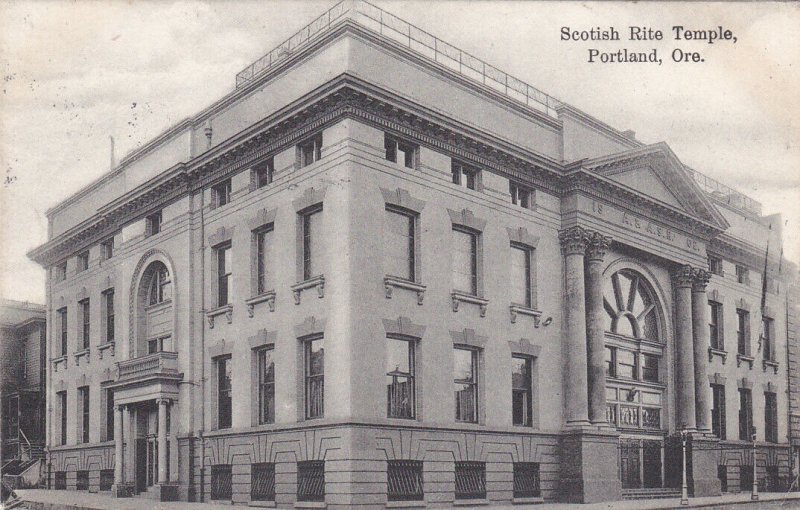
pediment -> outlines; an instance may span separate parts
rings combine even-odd
[[[697,184],[689,169],[684,166],[665,143],[660,143],[586,161],[581,165],[585,169],[604,177],[653,200],[679,210],[686,214],[724,230],[729,224]]]

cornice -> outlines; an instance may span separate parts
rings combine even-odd
[[[766,251],[766,246],[762,249],[723,232],[722,234],[711,240],[709,251],[720,255],[729,260],[743,263],[752,268],[763,268],[764,264],[764,259]],[[778,258],[775,258],[769,262],[777,264]]]
[[[643,146],[643,144],[637,140],[627,137],[623,133],[598,119],[576,108],[569,104],[561,102],[555,109],[559,117],[566,116],[570,116],[575,118],[581,122],[588,125],[597,130],[611,137],[618,142],[634,148]]]

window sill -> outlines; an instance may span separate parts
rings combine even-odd
[[[291,286],[296,306],[301,303],[301,291],[317,287],[319,299],[324,297],[324,290],[325,280],[324,275],[319,275]]]
[[[528,316],[533,317],[534,321],[534,327],[536,328],[540,327],[540,318],[543,312],[522,305],[512,304],[509,306],[510,312],[510,317],[511,323],[516,323],[517,317],[519,315],[524,315]]]
[[[252,501],[248,502],[248,506],[250,507],[269,508],[274,508],[276,507],[276,503],[273,499],[273,501],[263,501],[255,500],[257,501]]]
[[[779,366],[779,362],[772,360],[763,360],[762,362],[763,370],[766,371],[768,367],[772,367],[774,369],[774,373],[777,374]]]
[[[56,371],[57,373],[59,364],[63,363],[64,364],[64,368],[67,368],[67,359],[68,359],[67,355],[57,357],[51,359],[51,363],[53,364],[53,369],[55,373]]]
[[[712,362],[714,356],[718,356],[722,359],[722,364],[726,364],[727,355],[728,355],[727,351],[721,350],[709,346],[708,351],[709,362]]]
[[[417,304],[422,306],[426,287],[427,286],[421,284],[400,278],[386,275],[384,279],[385,290],[387,299],[391,299],[394,287],[413,291],[417,293]]]
[[[474,304],[478,304],[480,311],[480,316],[485,318],[486,311],[489,301],[489,300],[476,296],[457,291],[452,291],[451,294],[453,312],[458,312],[459,304],[462,302]]]
[[[251,319],[254,315],[254,311],[255,305],[263,302],[267,302],[270,312],[275,312],[275,304],[276,292],[272,289],[261,294],[245,300],[245,303],[247,306],[248,315]]]
[[[452,506],[485,506],[489,505],[489,500],[484,498],[485,499],[455,499]]]
[[[399,501],[387,501],[385,508],[399,509],[402,508],[423,508],[427,507],[426,501],[420,500],[413,500],[403,501],[397,500]]]
[[[294,508],[302,508],[319,509],[326,508],[327,504],[323,501],[298,501],[294,503]]]
[[[90,359],[90,351],[89,347],[84,349],[73,353],[74,359],[75,357],[75,362],[76,366],[80,366],[80,360],[82,357],[86,357],[86,362],[89,363]]]
[[[752,370],[754,362],[754,358],[750,356],[739,354],[737,354],[737,367],[741,366],[742,362],[746,362],[749,364],[749,368]]]
[[[522,497],[516,498],[516,497],[512,499],[512,504],[535,504],[544,502],[544,497]]]
[[[115,356],[115,341],[110,341],[112,342],[108,342],[98,345],[97,347],[99,358],[102,359],[105,351],[109,349],[111,356]]]
[[[224,314],[226,318],[228,324],[232,324],[232,316],[233,304],[227,304],[205,312],[208,320],[209,329],[213,329],[215,322],[215,318],[219,316]]]

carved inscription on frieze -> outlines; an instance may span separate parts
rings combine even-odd
[[[684,249],[699,253],[701,249],[700,244],[697,240],[681,234],[648,219],[622,211],[608,205],[595,201],[591,201],[591,210],[594,215],[602,218],[606,221],[613,222],[633,231],[641,232],[651,237],[661,239],[674,245]]]

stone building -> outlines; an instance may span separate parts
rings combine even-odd
[[[0,303],[0,408],[2,420],[2,462],[4,473],[15,475],[43,457],[45,433],[45,376],[46,364],[45,341],[45,306],[37,304],[3,299]]]
[[[450,506],[455,502],[596,501],[653,496],[672,491],[680,484],[680,431],[689,431],[690,488],[696,496],[745,489],[752,480],[752,426],[757,434],[757,477],[773,488],[790,475],[790,442],[800,434],[788,427],[788,309],[785,276],[796,270],[779,260],[780,220],[760,213],[760,204],[684,165],[665,142],[645,146],[629,131],[622,132],[365,2],[339,3],[291,38],[237,75],[235,91],[125,157],[115,169],[48,212],[50,239],[29,254],[48,270],[49,357],[48,428],[50,483],[56,489],[110,490],[118,496],[318,507]],[[762,280],[766,275],[766,303],[761,307]]]

